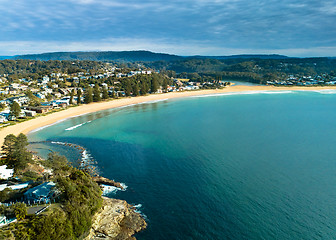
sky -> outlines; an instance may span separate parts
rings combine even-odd
[[[146,50],[181,55],[211,55],[215,56],[241,54],[280,54],[301,57],[336,56],[336,0],[186,0],[182,1],[174,0],[57,0],[50,1],[41,0],[0,0],[0,55],[7,56],[21,54],[63,51],[103,51]]]

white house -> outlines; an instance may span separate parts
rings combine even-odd
[[[0,178],[3,179],[7,179],[11,177],[13,177],[14,171],[14,169],[7,169],[7,165],[3,165],[1,166],[0,167]]]

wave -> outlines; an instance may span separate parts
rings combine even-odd
[[[72,131],[72,130],[77,128],[81,126],[91,122],[92,121],[88,121],[88,122],[83,123],[70,127],[64,130],[68,131]]]
[[[65,145],[66,145],[66,143],[57,141],[51,141],[52,144]]]
[[[142,204],[135,204],[134,206],[133,204],[134,212],[138,213],[147,221],[148,221],[148,217],[140,210],[142,208]]]
[[[223,96],[240,95],[244,95],[261,94],[285,94],[294,93],[294,91],[275,91],[265,90],[261,90],[259,91],[251,91],[235,92],[219,93],[203,95],[195,96],[190,96],[193,98],[202,98],[206,97]]]
[[[165,98],[165,99],[154,100],[152,101],[148,101],[140,103],[138,104],[147,104],[156,103],[169,100],[169,98]]]
[[[326,89],[322,90],[315,90],[313,91],[321,94],[336,94],[336,90],[332,89]]]
[[[121,188],[116,188],[118,187],[102,184],[101,185],[101,186],[103,190],[103,195],[105,196],[113,193],[114,195],[116,192],[121,190]]]
[[[54,125],[55,125],[62,122],[66,120],[67,119],[63,119],[59,120],[54,123],[43,126],[35,129],[29,132],[32,133],[37,132],[41,130],[51,126]]]

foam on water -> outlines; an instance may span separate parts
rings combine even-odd
[[[89,122],[86,122],[73,126],[66,129],[64,130],[68,131],[71,131],[79,127],[91,122],[92,121],[87,121]]]
[[[208,97],[223,96],[240,95],[244,95],[261,94],[285,94],[294,93],[294,91],[245,91],[241,92],[235,92],[219,93],[203,95],[195,96],[190,96],[193,98],[203,98]]]
[[[114,194],[118,191],[122,190],[120,189],[122,188],[116,188],[118,187],[102,184],[101,185],[103,189],[103,195],[105,196],[113,193]]]
[[[332,89],[325,89],[321,90],[315,90],[313,91],[321,94],[336,94],[336,90]]]
[[[64,119],[57,121],[54,123],[43,126],[35,129],[29,132],[32,133],[37,132],[44,129],[57,124],[62,122],[66,120],[67,119]]]

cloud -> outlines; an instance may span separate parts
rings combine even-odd
[[[305,48],[309,49],[336,46],[336,33],[334,25],[336,18],[336,4],[332,1],[300,0],[295,1],[289,0],[261,0],[257,1],[241,0],[187,0],[183,1],[173,0],[145,0],[141,1],[135,0],[122,1],[118,0],[56,0],[52,1],[38,0],[0,0],[0,22],[5,23],[0,29],[0,41],[7,42],[20,40],[24,42],[84,42],[100,42],[104,39],[114,38],[123,39],[151,39],[153,43],[157,39],[169,39],[172,46],[176,41],[185,46],[190,42],[196,42],[208,47],[215,46],[224,49],[296,49]]]

